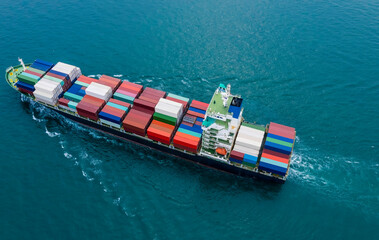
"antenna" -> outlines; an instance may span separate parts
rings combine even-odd
[[[226,92],[227,92],[229,96],[231,93],[231,85],[229,84],[227,84]]]
[[[19,56],[18,59],[18,60],[22,66],[25,72],[26,68],[25,65],[23,61]]]

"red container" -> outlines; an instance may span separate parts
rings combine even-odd
[[[126,89],[122,89],[118,88],[116,92],[121,94],[129,96],[135,98],[137,97],[138,93],[133,92],[129,91]]]
[[[289,133],[295,132],[295,128],[279,124],[272,122],[271,121],[269,126],[275,128],[275,129],[279,129],[281,130],[291,132]]]
[[[278,157],[278,156],[266,153],[262,153],[262,156],[261,157],[270,159],[276,161],[281,162],[287,164],[288,164],[289,160],[285,158]]]
[[[32,96],[33,96],[33,92],[23,88],[18,88],[20,92],[31,95]]]
[[[269,154],[272,155],[285,159],[289,160],[290,156],[286,154],[277,152],[267,149],[263,149],[263,153]]]
[[[102,75],[99,80],[103,80],[116,85],[117,88],[121,83],[122,82],[121,79],[115,78],[110,76],[104,75]]]
[[[173,145],[177,148],[188,151],[188,152],[197,153],[197,147],[196,149],[185,146],[181,144],[177,143],[174,142]]]
[[[176,132],[175,136],[182,137],[191,141],[195,142],[197,144],[199,143],[200,139],[201,138],[197,137],[184,133],[177,131],[179,132]]]
[[[152,124],[147,130],[147,134],[150,139],[161,142],[165,144],[169,145],[171,140],[172,134],[172,130],[167,129],[158,125]]]
[[[119,117],[119,118],[123,119],[126,114],[126,112],[120,109],[107,105],[105,105],[103,109],[101,111],[112,115],[115,116]]]
[[[156,104],[153,103],[142,99],[135,99],[133,103],[133,106],[141,107],[154,112]]]
[[[205,114],[200,113],[189,110],[188,109],[187,114],[189,114],[197,117],[204,118],[205,116]]]
[[[81,101],[82,103],[82,101],[87,102],[94,105],[95,106],[99,107],[100,108],[104,106],[106,102],[103,100],[89,95],[85,95]]]
[[[183,108],[183,109],[187,109],[186,108],[188,104],[187,102],[177,99],[167,96],[166,99],[169,100],[182,104]]]
[[[193,124],[186,122],[182,121],[181,125],[182,124],[188,126],[193,127],[194,124]]]
[[[200,139],[197,141],[195,141],[191,139],[185,138],[180,135],[176,134],[174,137],[173,142],[175,144],[177,144],[181,146],[184,146],[191,149],[196,150],[198,150],[197,149],[199,145]]]
[[[111,102],[125,107],[130,108],[131,105],[130,104],[116,99],[110,98],[109,102]]]
[[[133,105],[132,109],[133,109],[149,114],[153,114],[154,112],[155,111],[149,110],[147,109],[142,107]]]
[[[60,79],[66,82],[69,81],[66,77],[59,75],[49,72],[45,74],[48,76],[49,76]]]
[[[41,78],[42,76],[42,74],[34,72],[29,70],[26,70],[23,72],[28,73]]]
[[[285,137],[290,139],[294,139],[295,137],[295,132],[291,133],[287,131],[283,131],[276,129],[272,127],[269,127],[268,132],[269,133],[280,136]]]
[[[147,93],[151,95],[153,95],[157,97],[162,98],[166,96],[166,92],[159,90],[148,87],[146,87],[143,92],[143,94],[147,94]]]
[[[124,81],[124,83],[123,81],[119,87],[119,89],[123,89],[130,92],[137,93],[138,96],[142,91],[144,86],[140,85],[126,81]]]
[[[129,113],[128,113],[123,121],[123,126],[125,130],[126,131],[134,133],[141,136],[145,136],[146,134],[146,130],[150,123],[152,118],[152,114],[148,114],[134,109],[131,109]]]
[[[76,108],[79,115],[85,117],[89,118],[93,120],[97,121],[98,117],[98,114],[100,110],[100,108],[89,103],[88,102],[80,101],[77,106]]]
[[[209,105],[209,104],[195,100],[192,100],[191,105],[189,106],[196,108],[206,111]]]
[[[235,159],[243,161],[244,155],[245,154],[234,150],[232,150],[230,154],[230,157]]]
[[[68,107],[69,100],[68,100],[64,98],[60,98],[58,101],[59,104],[64,106]]]
[[[141,94],[138,98],[139,99],[147,101],[152,103],[156,105],[158,102],[160,98],[152,95]]]
[[[195,125],[201,126],[202,124],[202,122],[198,121],[197,122],[196,120]]]

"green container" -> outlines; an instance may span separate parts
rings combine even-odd
[[[27,70],[37,73],[41,74],[45,74],[45,72],[38,69],[32,68],[33,67],[28,67]]]
[[[278,144],[292,148],[293,144],[292,144],[288,142],[283,141],[268,137],[267,136],[266,141],[267,141]]]
[[[39,81],[36,79],[34,79],[30,77],[22,75],[19,75],[18,77],[19,81],[32,85],[34,85]]]
[[[77,103],[81,101],[83,97],[75,94],[73,94],[69,92],[65,92],[64,94],[64,98],[65,98],[71,101],[77,102]]]
[[[64,81],[60,79],[54,77],[48,76],[44,76],[45,79],[49,79],[49,80],[59,83],[62,87],[64,85]]]
[[[186,129],[180,128],[179,127],[178,131],[183,133],[188,134],[195,137],[201,138],[201,134],[199,133],[194,132]]]
[[[187,102],[189,102],[189,98],[187,98],[180,96],[170,93],[169,92],[167,96],[170,97],[180,100]]]
[[[172,117],[159,113],[155,112],[153,116],[153,119],[159,121],[175,126],[176,124],[176,120],[177,122],[176,118]]]
[[[127,112],[128,110],[128,108],[124,106],[119,105],[111,102],[108,102],[107,105],[108,105],[115,108],[122,110]]]
[[[134,100],[134,98],[126,95],[121,94],[116,92],[115,94],[114,92],[113,98],[118,100],[132,104],[133,104]]]
[[[73,101],[69,101],[68,103],[68,107],[72,109],[75,109],[76,111],[76,108],[78,104],[78,103]]]
[[[243,121],[242,126],[246,126],[247,127],[256,129],[261,131],[265,131],[266,128],[262,126],[248,123],[244,122]]]
[[[245,165],[253,168],[257,166],[256,165],[251,163],[243,162],[243,165]]]
[[[77,80],[76,82],[75,80],[75,84],[77,84],[81,86],[87,87],[90,85],[88,84]]]

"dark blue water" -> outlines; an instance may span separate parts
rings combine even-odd
[[[1,80],[0,87],[1,130],[0,193],[0,239],[307,239],[379,239],[379,126],[379,2],[371,0],[361,1],[247,1],[184,0],[94,1],[6,1],[0,1],[0,65],[2,69],[17,64],[17,57],[22,57],[27,63],[39,58],[54,62],[61,61],[80,66],[85,75],[109,74],[167,91],[208,102],[219,83],[231,83],[233,92],[243,95],[245,102],[244,118],[264,124],[273,121],[297,127],[297,138],[288,181],[281,186],[235,177],[204,168],[88,130],[62,118],[42,107],[24,100]]]

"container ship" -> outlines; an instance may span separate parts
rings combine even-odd
[[[231,93],[231,86],[222,84],[217,87],[209,103],[207,103],[144,86],[128,81],[109,76],[103,75],[97,79],[83,75],[79,67],[60,62],[55,64],[39,59],[30,64],[26,64],[19,58],[20,64],[6,69],[6,80],[11,87],[33,100],[80,124],[125,140],[157,150],[204,166],[244,177],[255,178],[282,183],[287,180],[296,132],[294,128],[271,122],[265,126],[246,121],[243,117],[243,97]]]

